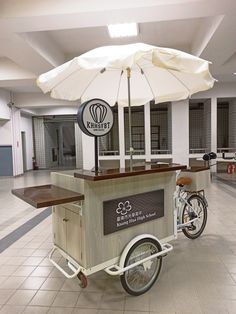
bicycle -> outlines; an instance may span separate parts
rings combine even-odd
[[[176,223],[176,230],[175,234],[179,231],[183,232],[185,236],[191,239],[196,239],[201,235],[205,228],[207,221],[207,214],[208,204],[205,195],[204,189],[197,191],[189,191],[184,188],[192,183],[192,179],[188,177],[179,177],[176,182],[177,186],[176,190],[174,194],[174,199]],[[218,158],[215,152],[209,152],[211,153],[204,154],[202,158],[205,162],[205,166],[209,169],[212,166],[209,161]],[[178,178],[180,171],[177,175]]]
[[[174,194],[174,202],[176,213],[176,224],[177,232],[182,231],[186,237],[192,239],[196,239],[201,235],[205,228],[207,220],[207,212],[208,204],[205,195],[204,190],[197,191],[191,192],[193,191],[187,191],[184,187],[189,185],[192,183],[192,179],[188,177],[182,177],[177,179],[177,188]]]

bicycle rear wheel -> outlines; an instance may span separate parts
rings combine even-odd
[[[185,204],[183,209],[182,216],[182,222],[185,223],[196,218],[198,218],[196,220],[191,223],[183,229],[182,230],[185,236],[191,239],[195,239],[199,237],[202,233],[205,228],[207,220],[207,208],[205,203],[203,199],[200,195],[194,194],[189,197],[188,202],[190,204]]]

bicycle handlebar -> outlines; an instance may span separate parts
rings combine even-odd
[[[212,152],[206,154],[204,154],[202,158],[204,161],[209,161],[213,159],[216,159],[217,157],[216,153]]]

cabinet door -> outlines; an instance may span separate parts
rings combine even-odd
[[[53,242],[58,246],[65,251],[66,251],[66,212],[65,208],[59,205],[53,207],[52,216],[52,220],[53,238]]]
[[[82,238],[81,240],[82,234],[81,230],[82,226],[82,218],[80,215],[69,210],[66,210],[67,225],[66,234],[67,249],[67,253],[79,263],[82,263]]]

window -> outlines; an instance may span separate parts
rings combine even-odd
[[[170,103],[163,103],[161,104],[151,104],[150,108],[151,112],[150,114],[151,124],[151,154],[170,154],[171,152],[171,109]]]
[[[131,126],[132,142],[132,146],[134,149],[134,155],[141,155],[145,154],[145,143],[144,122],[144,106],[140,106],[138,107],[132,107],[131,110]],[[124,113],[125,141],[125,152],[127,156],[129,153],[129,123],[128,108],[124,108]]]
[[[113,127],[110,133],[106,134],[106,135],[99,138],[99,155],[102,156],[108,156],[119,155],[119,140],[118,121],[118,110],[117,106],[113,106],[112,109],[114,117],[114,122]]]

